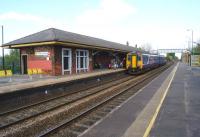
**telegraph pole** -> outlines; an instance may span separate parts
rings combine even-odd
[[[3,24],[2,27],[2,67],[4,71],[4,60],[5,62],[4,57],[4,50],[3,46],[4,42],[4,33]]]

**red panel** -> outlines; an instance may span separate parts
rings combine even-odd
[[[41,68],[43,70],[52,70],[52,65],[51,61],[45,60],[29,60],[28,63],[28,68],[30,69],[37,68]]]

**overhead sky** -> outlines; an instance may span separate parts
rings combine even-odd
[[[200,0],[5,0],[0,2],[0,25],[4,25],[4,41],[5,43],[22,37],[48,28],[52,27],[81,34],[95,37],[124,44],[128,41],[130,45],[135,46],[136,43],[138,46],[145,45],[151,45],[152,49],[175,48],[186,48],[191,45],[192,29],[194,33],[194,41],[197,42],[200,38]],[[190,32],[186,30],[190,28]]]

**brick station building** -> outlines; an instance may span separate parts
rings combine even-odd
[[[91,37],[69,32],[53,28],[51,28],[42,31],[10,42],[3,45],[4,48],[15,48],[20,50],[20,54],[21,60],[20,62],[21,66],[21,74],[27,74],[27,69],[41,68],[45,72],[52,75],[58,75],[73,74],[83,72],[89,72],[95,69],[101,69],[108,68],[110,63],[111,64],[114,62],[118,63],[123,62],[125,58],[127,53],[136,50],[134,47],[129,46],[121,44],[100,39]]]

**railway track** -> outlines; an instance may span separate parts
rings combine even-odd
[[[17,94],[17,92],[13,94],[10,97],[9,94],[6,98],[6,95],[0,96],[0,116],[4,114],[5,113],[16,110],[16,109],[23,108],[27,106],[35,104],[55,98],[64,96],[72,93],[90,89],[107,83],[119,80],[120,79],[127,77],[127,74],[123,73],[125,72],[121,72],[119,73],[112,73],[107,75],[103,75],[96,77],[92,77],[80,80],[77,80],[69,82],[60,83],[55,85],[51,85],[43,87],[39,87],[34,89],[28,89]]]
[[[115,94],[98,103],[94,106],[84,112],[81,113],[72,119],[52,129],[45,133],[40,135],[40,137],[49,136],[47,137],[52,136],[61,137],[61,136],[65,137],[67,136],[72,137],[76,137],[81,135],[81,134],[95,123],[104,117],[115,108],[117,107],[126,100],[136,93],[140,88],[144,86],[143,84],[146,84],[153,79],[159,75],[158,74],[170,66],[167,66],[162,68],[157,71],[153,72],[150,74],[144,77],[142,77],[137,79],[138,81],[132,85],[127,86],[126,88]],[[129,90],[132,88],[134,88],[133,90]]]
[[[0,129],[3,129],[10,126],[31,118],[39,115],[57,108],[68,104],[80,99],[96,93],[97,92],[99,92],[111,86],[114,86],[122,82],[130,79],[134,77],[130,76],[117,81],[108,82],[108,83],[97,87],[93,87],[85,89],[80,91],[76,91],[72,93],[64,95],[49,99],[36,103],[22,107],[9,111],[5,112],[0,114]]]
[[[42,101],[41,102],[29,105],[13,110],[6,112],[0,114],[0,132],[8,129],[9,131],[10,127],[11,127],[21,123],[25,122],[25,121],[38,116],[46,113],[50,111],[55,110],[59,108],[67,105],[81,99],[94,94],[101,91],[113,86],[117,85],[123,82],[133,78],[133,76],[130,76],[126,77],[116,81],[108,81],[106,84],[98,86],[92,87],[90,87],[86,89],[78,91],[68,94],[53,98]]]
[[[159,71],[163,71],[167,66],[157,69],[140,76],[133,78],[132,76],[97,87],[83,91],[81,91],[68,95],[57,98],[36,104],[25,107],[0,115],[1,127],[0,134],[4,136],[45,136],[54,135],[55,131],[57,132],[64,127],[77,120],[77,118],[79,119],[90,112],[91,112],[98,108],[107,102],[117,97],[126,91],[144,81],[154,75]],[[80,132],[72,131],[70,132],[76,135]],[[87,125],[84,127],[84,124],[78,124],[87,129]],[[118,99],[115,104],[122,103]],[[114,108],[115,105],[111,105],[110,108]],[[128,97],[132,96],[129,93],[127,96]],[[123,97],[122,101],[127,97]]]

